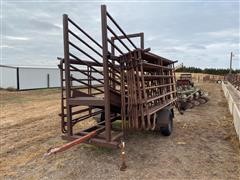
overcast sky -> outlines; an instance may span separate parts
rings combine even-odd
[[[65,13],[101,43],[100,4],[106,4],[109,12],[127,33],[145,32],[145,47],[151,47],[152,52],[173,60],[177,60],[187,66],[192,66],[204,68],[224,68],[229,67],[230,52],[232,51],[235,55],[233,59],[233,67],[240,69],[240,59],[239,51],[240,47],[239,36],[239,1],[227,1],[223,2],[207,1],[189,1],[141,2],[112,2],[98,1],[92,2],[70,1],[66,2],[56,1],[16,1],[6,0],[2,2],[1,11],[1,43],[0,48],[2,53],[1,64],[39,66],[56,66],[57,62],[56,56],[63,56],[62,25],[62,14]]]

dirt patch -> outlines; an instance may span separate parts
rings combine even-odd
[[[114,150],[82,144],[71,149],[63,153],[47,158],[43,158],[43,154],[50,148],[65,143],[61,138],[60,125],[60,118],[57,116],[60,111],[60,93],[56,90],[49,90],[17,92],[9,92],[1,91],[1,115],[0,113],[1,123],[0,131],[1,139],[0,144],[1,148],[0,173],[0,178],[7,179],[239,179],[240,173],[240,149],[239,144],[232,122],[232,118],[228,111],[226,101],[221,91],[221,86],[216,84],[199,84],[209,92],[210,100],[208,103],[187,111],[183,116],[176,112],[174,126],[174,133],[169,137],[163,137],[159,133],[147,132],[140,132],[130,133],[126,143],[127,163],[128,167],[126,172],[119,172],[119,150]]]

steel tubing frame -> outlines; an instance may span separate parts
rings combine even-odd
[[[61,79],[62,98],[61,103],[62,132],[66,134],[63,138],[74,139],[79,138],[79,136],[84,135],[93,131],[97,131],[97,136],[86,142],[111,147],[117,147],[119,140],[122,136],[126,137],[127,129],[148,130],[155,130],[156,112],[167,106],[173,104],[176,98],[174,62],[151,53],[149,48],[144,50],[144,33],[126,34],[107,11],[106,5],[101,5],[101,13],[102,45],[93,38],[65,14],[63,16],[64,52],[64,59],[61,59],[59,67],[60,71]],[[103,121],[91,127],[79,132],[73,132],[73,126],[77,123],[88,119],[97,115],[101,114]],[[121,132],[114,136],[112,126],[112,122],[118,119],[122,120]],[[88,39],[93,44],[91,44],[79,37],[79,34],[70,29],[73,27]],[[140,37],[139,47],[135,45],[130,38]],[[90,50],[98,58],[87,52],[80,46],[84,46]],[[87,78],[79,78],[75,76],[74,72],[84,75]],[[110,21],[121,34],[117,34],[110,25]],[[87,92],[83,91],[79,84],[85,85]],[[79,54],[83,55],[87,58],[83,60]],[[88,106],[87,108],[79,109],[82,106]],[[101,52],[97,51],[94,46],[101,50]],[[94,85],[93,82],[98,82],[98,85]],[[118,40],[119,46],[114,42]],[[95,102],[100,102],[97,106]],[[81,45],[75,43],[81,43]]]

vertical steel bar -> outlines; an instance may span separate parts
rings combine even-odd
[[[71,110],[71,106],[69,104],[69,98],[71,97],[70,80],[70,75],[69,58],[69,45],[68,40],[69,42],[68,29],[68,17],[65,13],[63,16],[63,34],[64,50],[64,54],[65,72],[65,85],[66,91],[65,89],[66,95],[66,101],[67,119],[67,130],[68,136],[71,136],[72,134],[72,121]]]
[[[130,57],[132,64],[131,72],[132,76],[133,90],[132,88],[133,93],[133,97],[132,95],[133,101],[133,119],[134,129],[138,129],[138,121],[137,106],[137,94],[136,79],[135,70],[136,66],[135,65],[135,61],[136,59],[134,58],[134,54],[130,54]]]
[[[90,85],[91,81],[90,78],[91,72],[90,72],[91,70],[88,65],[87,68],[87,73],[88,77],[87,75],[87,80],[88,88],[87,86],[88,90],[88,94],[91,95],[91,83]],[[90,107],[89,109],[89,113],[91,116],[91,112],[92,110]]]
[[[106,131],[106,139],[107,141],[111,141],[111,128],[110,111],[110,101],[109,88],[109,84],[108,61],[108,56],[107,58],[108,52],[108,47],[107,38],[108,40],[107,33],[107,10],[105,5],[101,5],[101,11],[102,29],[102,42],[103,58],[103,62],[104,80],[104,97],[105,113]]]
[[[115,56],[115,49],[113,45],[112,44],[114,44],[114,37],[111,37],[111,43],[112,41],[111,47],[111,54]]]
[[[144,33],[140,33],[140,45],[141,49],[144,49]]]
[[[141,124],[140,128],[143,129],[145,128],[143,128],[144,116],[143,101],[142,96],[143,98],[143,86],[140,80],[141,79],[139,75],[140,72],[141,74],[140,66],[142,66],[141,61],[142,61],[140,57],[139,58],[139,53],[136,54],[136,59],[138,60],[137,69],[138,87],[139,85],[139,99],[140,113],[141,115],[140,120],[141,118],[140,124]]]
[[[126,101],[125,88],[125,76],[124,78],[125,74],[124,71],[125,71],[123,59],[122,57],[120,60],[120,65],[121,71],[120,76],[121,74],[121,87],[120,85],[121,93],[121,112],[122,126],[123,136],[125,140],[126,138],[126,113],[125,108],[126,110],[126,106],[125,99]]]
[[[64,115],[64,93],[63,78],[64,78],[63,75],[63,67],[64,69],[63,64],[63,60],[61,60],[59,67],[60,71],[60,75],[61,89],[61,122],[62,132],[65,133],[66,131],[65,127],[65,123],[64,118],[65,120]]]
[[[90,82],[89,83],[90,89],[89,93],[90,93],[91,96],[92,94],[92,87],[91,89],[92,85],[92,79],[93,81],[92,74],[92,70],[93,69],[89,68],[90,72],[89,73]],[[92,108],[90,108],[90,114],[92,117]]]
[[[137,89],[138,93],[136,93],[137,97],[137,104],[138,108],[136,109],[138,109],[138,113],[142,115],[141,116],[140,118],[144,117],[143,116],[142,100],[142,94],[141,90],[142,92],[140,85],[139,70],[139,61],[138,56],[137,58],[138,53],[134,53],[134,57],[136,64],[135,62],[136,72]],[[137,115],[137,129],[141,129],[141,123],[139,123],[139,115]],[[140,113],[139,111],[140,109]]]
[[[89,78],[90,72],[89,67],[87,67],[87,71],[88,77],[87,75],[87,80],[88,88],[87,86],[88,92],[89,95],[90,93],[90,76]]]
[[[141,74],[141,80],[143,93],[144,105],[145,109],[147,113],[147,118],[146,116],[148,124],[146,126],[145,121],[145,120],[142,122],[143,126],[143,128],[148,130],[149,129],[150,119],[148,106],[147,99],[147,93],[145,87],[145,81],[144,76],[143,65],[141,61],[140,65],[141,64],[140,68]],[[141,59],[142,59],[142,55],[140,50],[138,53],[138,57]]]
[[[176,76],[175,71],[174,62],[172,66],[173,70],[172,68],[173,74],[173,78],[174,76],[173,81],[174,85],[173,86],[175,93],[174,94],[174,98],[177,97],[176,88]]]
[[[112,44],[114,44],[114,39],[112,36],[111,41],[112,42],[111,46],[111,53],[114,57],[115,53],[115,50],[113,45]],[[114,80],[113,83],[113,88],[116,89],[116,84]],[[115,68],[115,60],[112,60],[112,63]],[[113,73],[113,77],[111,78],[116,79],[115,73]],[[114,72],[114,68],[112,71]]]

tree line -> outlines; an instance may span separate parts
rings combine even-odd
[[[211,68],[207,68],[203,69],[194,67],[187,67],[183,66],[183,67],[176,69],[176,72],[182,72],[197,73],[203,73],[217,75],[225,75],[229,73],[230,69],[221,69]],[[236,69],[238,70],[232,70],[232,74],[235,74],[240,73],[240,69]]]

